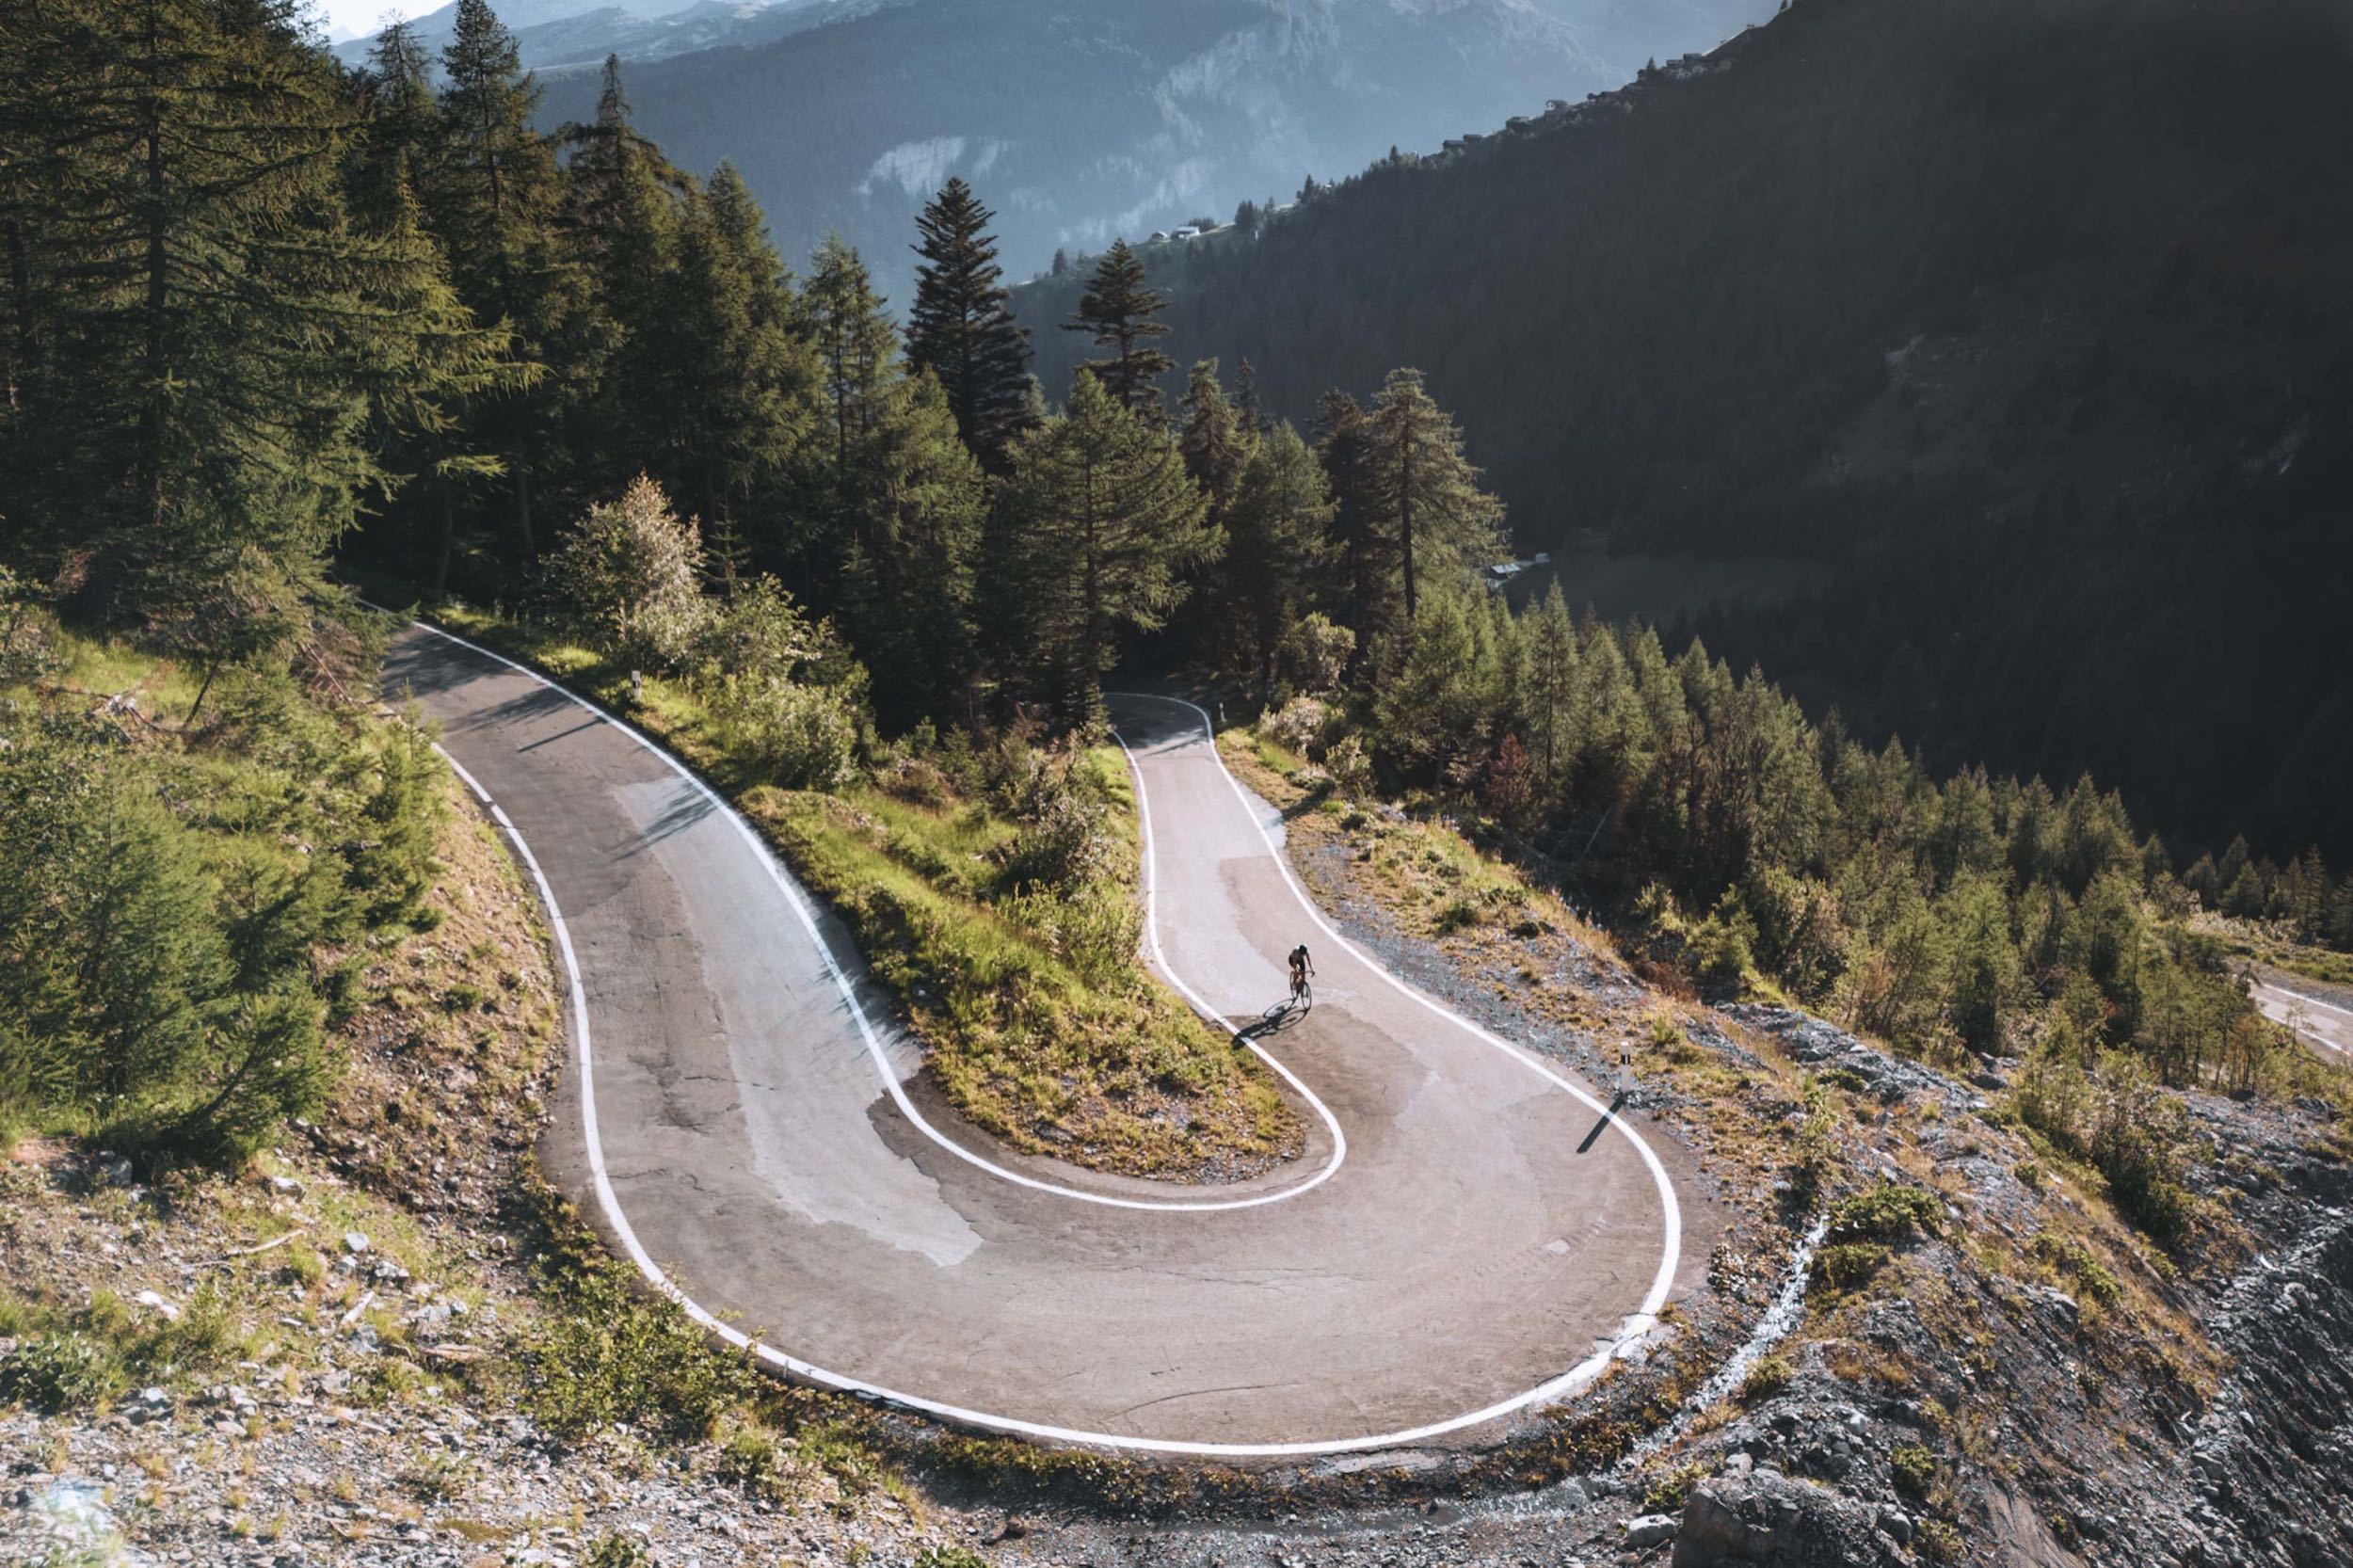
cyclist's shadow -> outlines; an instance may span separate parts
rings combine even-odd
[[[1305,1018],[1313,1006],[1312,991],[1303,996],[1291,998],[1267,1007],[1257,1020],[1236,1030],[1237,1038],[1246,1040],[1260,1039],[1294,1026]]]

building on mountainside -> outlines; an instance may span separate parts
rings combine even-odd
[[[1169,237],[1178,241],[1189,241],[1201,235],[1205,231],[1191,225],[1176,229]]]
[[[1171,236],[1168,232],[1156,230],[1150,235],[1147,243],[1161,244],[1168,242]]]

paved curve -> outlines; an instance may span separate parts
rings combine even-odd
[[[1689,1169],[1672,1144],[1647,1144],[1623,1118],[1596,1136],[1597,1105],[1555,1067],[1468,1025],[1321,933],[1267,835],[1275,819],[1225,774],[1196,709],[1161,698],[1121,699],[1116,712],[1145,806],[1156,952],[1194,1001],[1240,1023],[1257,1019],[1287,989],[1279,955],[1305,936],[1318,951],[1317,1007],[1265,1040],[1308,1117],[1310,1148],[1293,1166],[1244,1188],[1189,1188],[1117,1178],[1010,1153],[959,1125],[919,1075],[920,1048],[896,1030],[847,939],[718,800],[631,730],[518,667],[440,633],[413,628],[394,643],[388,675],[443,724],[443,744],[540,878],[572,982],[576,1060],[547,1154],[552,1170],[652,1277],[681,1289],[693,1312],[800,1377],[872,1391],[968,1425],[1137,1449],[1246,1455],[1384,1447],[1465,1432],[1579,1387],[1704,1270],[1705,1247],[1683,1234],[1665,1160]]]
[[[2261,1013],[2272,1020],[2288,1026],[2328,1059],[2353,1063],[2353,1007],[2348,1007],[2338,993],[2325,998],[2297,988],[2295,978],[2278,971],[2257,971],[2250,975],[2250,997]]]

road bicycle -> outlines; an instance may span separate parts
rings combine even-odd
[[[1313,997],[1311,982],[1304,974],[1293,978],[1291,984],[1291,1000],[1294,1007],[1302,1011],[1312,1010]]]

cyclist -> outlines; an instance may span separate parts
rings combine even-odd
[[[1307,947],[1303,943],[1294,949],[1289,956],[1290,974],[1291,995],[1294,1000],[1301,999],[1307,991],[1307,982],[1314,972]]]

